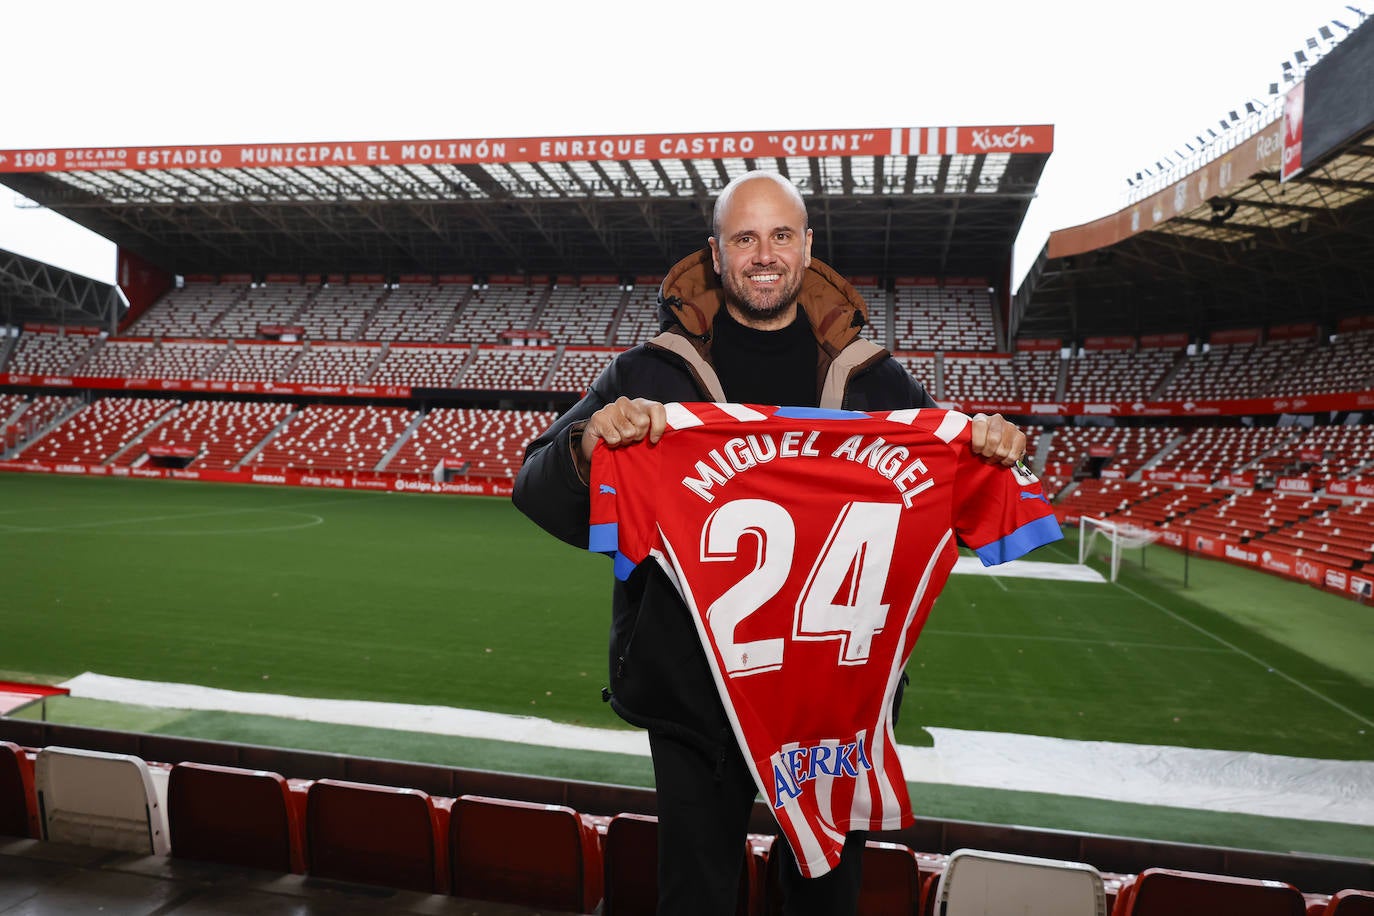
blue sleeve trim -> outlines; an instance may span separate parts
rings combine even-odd
[[[588,550],[593,552],[610,554],[618,548],[618,525],[614,523],[590,525]]]
[[[627,580],[634,569],[636,565],[632,562],[623,554],[617,551],[614,555],[613,571],[617,579],[621,581]]]
[[[1063,533],[1056,518],[1051,514],[1030,521],[1004,537],[980,548],[976,548],[976,552],[984,566],[992,566],[1014,560],[1039,547],[1063,538]]]

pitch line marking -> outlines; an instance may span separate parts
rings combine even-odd
[[[929,634],[992,639],[1041,641],[1095,645],[1110,648],[1136,648],[1186,652],[1196,652],[1214,654],[1228,654],[1226,649],[1207,647],[1197,647],[1114,640],[1036,635],[1024,635],[938,629],[927,627],[922,631],[923,635]]]
[[[1310,686],[1279,669],[1274,667],[1255,655],[1241,648],[1165,607],[1118,582],[1117,586],[1141,601],[1161,611],[1172,618],[1194,629],[1249,660],[1288,681],[1292,684],[1366,725],[1374,729],[1374,721],[1323,694]]]
[[[317,500],[281,506],[259,507],[247,507],[232,509],[217,509],[212,511],[114,519],[44,527],[23,527],[11,525],[0,525],[0,533],[56,533],[75,530],[115,526],[123,524],[166,521],[234,515],[258,512],[273,512],[314,507],[348,500]],[[318,520],[310,525],[323,524],[324,518],[313,514],[301,513]],[[263,530],[287,530],[283,529],[242,529],[239,533],[250,533]]]

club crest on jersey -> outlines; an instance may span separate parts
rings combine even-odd
[[[1019,484],[1025,486],[1035,483],[1039,480],[1028,466],[1021,461],[1017,461],[1010,469]]]
[[[774,808],[782,808],[788,800],[798,798],[806,789],[808,784],[825,777],[859,779],[861,771],[873,770],[864,745],[865,733],[861,732],[854,742],[842,743],[837,740],[825,741],[808,747],[786,746],[772,756],[771,761],[773,772]]]

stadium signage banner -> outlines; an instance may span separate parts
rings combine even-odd
[[[1337,496],[1355,496],[1369,498],[1374,498],[1374,479],[1355,478],[1343,480],[1326,480],[1325,485],[1326,492],[1330,495]]]
[[[41,376],[22,374],[0,374],[0,384],[41,387],[69,387],[99,390],[159,391],[199,393],[203,392],[224,393],[378,398],[408,398],[412,396],[412,387],[401,385],[338,384],[237,381],[90,377],[81,376],[71,377]]]
[[[268,468],[240,471],[216,470],[192,470],[152,467],[115,467],[69,463],[13,460],[0,462],[0,471],[71,475],[180,480],[341,489],[372,490],[450,495],[473,495],[511,497],[514,481],[507,479],[474,477],[444,482],[382,474],[304,472],[281,468]]]
[[[1053,125],[984,126],[610,135],[516,138],[447,139],[423,141],[346,142],[79,149],[0,150],[0,172],[54,172],[77,171],[412,165],[546,162],[646,160],[731,157],[786,157],[984,154],[994,152],[1040,154],[1053,152]]]

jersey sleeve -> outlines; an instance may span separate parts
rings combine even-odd
[[[655,483],[658,451],[644,442],[612,451],[599,440],[595,446],[591,462],[589,551],[611,555],[616,577],[623,581],[647,555],[653,544],[656,493],[658,489]]]
[[[971,451],[966,431],[952,444],[958,451],[954,513],[954,527],[964,543],[975,551],[984,566],[992,566],[1014,560],[1043,545],[1062,539],[1063,535],[1056,517],[1037,477],[1021,464],[1008,468],[986,462]]]

